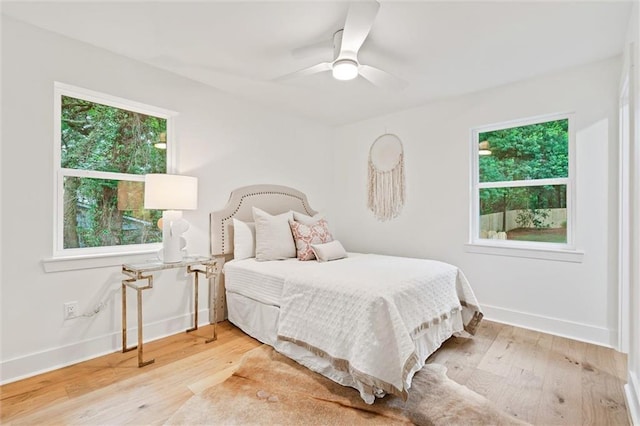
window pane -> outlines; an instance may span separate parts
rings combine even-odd
[[[61,140],[61,167],[65,168],[135,174],[166,173],[166,150],[157,148],[153,145],[160,140],[160,135],[166,132],[166,119],[151,116],[62,95]]]
[[[483,239],[499,239],[562,243],[567,243],[567,222],[566,185],[552,185],[548,186],[486,188],[479,190],[480,199],[479,237]]]
[[[144,191],[144,183],[140,182],[71,177],[66,176],[64,180],[64,248],[97,247],[162,242],[162,232],[156,225],[158,219],[162,217],[162,212],[158,210],[143,210]]]
[[[492,182],[557,178],[563,178],[568,177],[568,119],[554,121],[479,133],[479,174],[480,182]]]

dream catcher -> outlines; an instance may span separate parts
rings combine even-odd
[[[405,196],[405,183],[402,141],[394,134],[384,134],[374,141],[370,149],[368,163],[368,207],[379,221],[389,220],[398,216],[404,204]]]

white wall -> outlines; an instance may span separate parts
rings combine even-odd
[[[621,64],[619,57],[550,75],[460,97],[444,100],[406,111],[345,126],[339,129],[334,144],[334,199],[330,206],[339,206],[339,214],[332,209],[336,232],[348,250],[433,258],[459,265],[469,279],[488,318],[606,345],[616,345],[617,313],[616,249],[617,215],[617,89]],[[470,147],[470,129],[477,126],[546,114],[574,111],[577,141],[577,246],[585,252],[582,263],[576,263],[470,253],[464,250],[469,238]],[[377,222],[366,207],[367,159],[369,147],[376,138],[386,132],[397,134],[404,144],[407,194],[404,210],[398,218],[389,222]]]
[[[307,193],[314,208],[325,210],[329,186],[315,176],[327,175],[332,165],[330,140],[333,130],[299,118],[256,106],[211,88],[106,51],[2,17],[2,205],[12,209],[2,211],[1,332],[1,381],[5,381],[118,349],[120,340],[120,266],[51,273],[44,273],[42,260],[52,256],[53,220],[53,82],[57,81],[180,112],[176,123],[178,140],[180,144],[178,172],[199,177],[199,210],[184,213],[191,226],[186,235],[192,253],[208,253],[208,213],[223,206],[233,188],[254,183],[271,183],[293,186]],[[153,290],[145,291],[145,340],[178,332],[189,323],[190,283],[183,272],[173,270],[158,275]],[[63,320],[63,303],[67,301],[79,301],[81,311],[90,310],[100,302],[108,302],[106,309],[91,319]],[[207,285],[203,282],[200,289],[200,306],[207,308]],[[129,306],[135,307],[135,293],[131,290]],[[207,321],[207,312],[201,312],[202,323]],[[136,319],[133,309],[129,318]]]

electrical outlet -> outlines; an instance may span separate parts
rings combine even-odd
[[[64,317],[65,319],[69,319],[73,318],[77,316],[79,312],[79,306],[77,301],[70,301],[72,302],[68,302],[64,303]]]

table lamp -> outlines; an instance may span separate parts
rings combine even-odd
[[[163,236],[163,247],[161,256],[159,256],[164,263],[172,263],[181,262],[183,258],[182,251],[186,244],[181,236],[188,228],[189,224],[182,217],[182,210],[193,210],[197,208],[197,177],[166,174],[147,174],[145,176],[144,209],[150,209],[163,210],[162,224]]]

